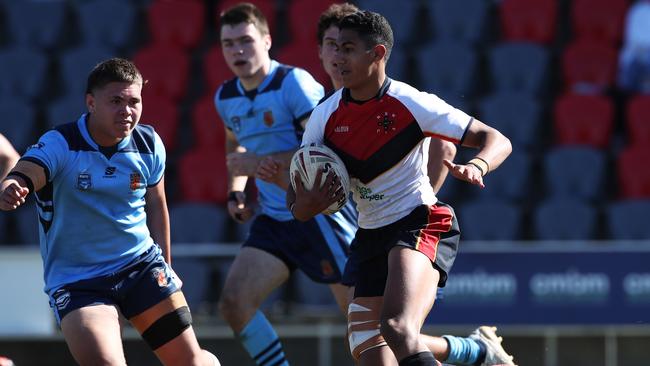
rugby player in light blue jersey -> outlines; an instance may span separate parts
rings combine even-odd
[[[221,43],[225,60],[237,77],[221,86],[215,96],[216,107],[225,125],[227,160],[229,175],[229,213],[238,223],[252,219],[254,213],[243,193],[248,177],[254,177],[260,161],[271,156],[284,164],[288,172],[289,159],[300,144],[304,124],[313,109],[324,95],[322,86],[305,70],[281,64],[269,58],[271,39],[266,18],[255,5],[243,3],[227,9],[220,17]],[[347,287],[340,284],[348,253],[348,249],[356,228],[353,210],[347,207],[337,214],[326,216],[320,215],[305,223],[296,221],[286,207],[285,190],[272,183],[256,179],[261,213],[254,219],[248,237],[230,269],[219,303],[220,311],[257,365],[289,365],[277,335],[259,307],[268,294],[287,280],[292,270],[300,269],[314,281],[330,284],[339,305],[345,309],[347,302]]]
[[[41,252],[44,264],[45,290],[72,355],[80,365],[126,365],[121,339],[119,314],[130,320],[164,365],[219,365],[217,357],[200,348],[191,325],[191,316],[178,280],[171,269],[169,220],[164,188],[165,150],[161,139],[150,126],[138,124],[142,111],[142,96],[143,79],[135,65],[124,59],[113,58],[98,64],[89,74],[85,99],[88,111],[76,121],[56,127],[43,135],[37,144],[30,148],[0,185],[0,210],[12,210],[21,205],[28,194],[35,192],[38,209]]]

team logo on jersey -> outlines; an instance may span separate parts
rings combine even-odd
[[[274,122],[274,118],[271,110],[269,110],[264,112],[263,117],[264,123],[267,127],[271,127],[272,126]]]
[[[42,149],[45,145],[46,144],[42,142],[37,142],[39,143],[31,145],[27,148],[27,152],[28,151],[32,149]]]
[[[334,132],[339,133],[345,133],[349,132],[350,128],[349,126],[345,125],[341,126],[336,126],[334,130]]]
[[[160,267],[159,267],[152,269],[152,275],[154,279],[155,280],[156,280],[159,287],[166,287],[169,285],[168,278],[167,274],[164,268]]]
[[[92,181],[91,176],[89,173],[83,172],[79,174],[77,180],[77,189],[84,191],[89,190],[92,186]]]
[[[62,310],[66,308],[69,303],[71,299],[70,294],[67,290],[63,289],[59,289],[53,294],[54,302],[55,300],[55,305],[58,310]]]
[[[143,185],[142,181],[142,177],[139,172],[134,172],[130,174],[130,188],[133,192],[134,191],[138,190]]]
[[[394,118],[397,116],[394,113],[390,114],[388,112],[384,112],[383,115],[378,115],[376,116],[378,128],[375,132],[380,133],[383,131],[384,135],[392,131],[396,131],[396,128],[392,126],[394,125]]]
[[[105,170],[104,177],[107,177],[114,178],[114,175],[116,171],[116,167],[107,167]]]
[[[333,275],[334,273],[334,269],[330,261],[323,259],[320,263],[322,272],[323,274],[324,275],[328,277]]]
[[[231,118],[231,122],[233,126],[233,130],[237,133],[240,132],[241,128],[241,118],[236,116]]]

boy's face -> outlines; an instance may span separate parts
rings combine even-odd
[[[86,95],[86,102],[88,109],[94,118],[97,136],[93,136],[98,144],[105,146],[110,146],[131,134],[138,122],[142,113],[142,96],[141,98],[142,84],[141,80],[133,83],[125,82],[112,82],[101,88],[95,90],[91,93]]]
[[[337,26],[332,25],[324,32],[321,46],[319,46],[319,56],[326,72],[335,83],[341,83],[341,77],[337,69],[337,65],[334,61],[336,55],[337,45],[337,39],[339,34],[339,30]]]
[[[262,68],[269,58],[269,51],[271,44],[271,40],[270,35],[262,35],[258,29],[251,23],[240,23],[235,25],[224,25],[221,29],[221,42],[222,50],[225,60],[230,68],[237,77],[245,79],[255,76]]]
[[[356,31],[348,29],[339,30],[339,35],[337,39],[337,44],[338,48],[335,53],[334,62],[336,65],[336,70],[344,86],[351,89],[361,86],[369,80],[378,66],[376,60],[376,53],[374,49],[367,46]]]

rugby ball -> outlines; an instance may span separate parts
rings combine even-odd
[[[311,189],[314,184],[314,180],[319,169],[325,168],[323,173],[319,187],[323,185],[329,172],[333,170],[340,180],[345,194],[341,200],[335,202],[324,211],[323,214],[332,214],[340,210],[347,202],[349,192],[350,180],[345,166],[341,159],[329,148],[323,145],[315,144],[311,144],[302,147],[295,152],[291,160],[290,169],[291,184],[295,192],[295,175],[298,174],[306,189]]]

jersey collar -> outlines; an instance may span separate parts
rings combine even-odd
[[[389,88],[392,80],[386,77],[383,83],[375,97],[371,98],[370,100],[374,99],[377,100],[381,99],[387,92]],[[350,92],[349,88],[343,88],[342,92],[342,96],[343,102],[347,104],[351,102],[357,104],[362,104],[367,101],[358,101],[352,98]]]
[[[272,81],[276,71],[279,67],[279,63],[275,60],[271,60],[270,69],[269,67],[269,72],[264,79],[257,88],[246,92],[238,77],[236,84],[239,92],[243,95],[248,97],[252,99],[261,91],[268,86],[271,81]]]
[[[88,144],[98,151],[100,150],[100,146],[96,143],[89,133],[87,125],[88,121],[89,113],[85,113],[80,116],[77,122],[78,127],[81,133],[81,134]],[[131,134],[121,140],[116,146],[116,150],[119,151],[128,145],[131,139]]]

